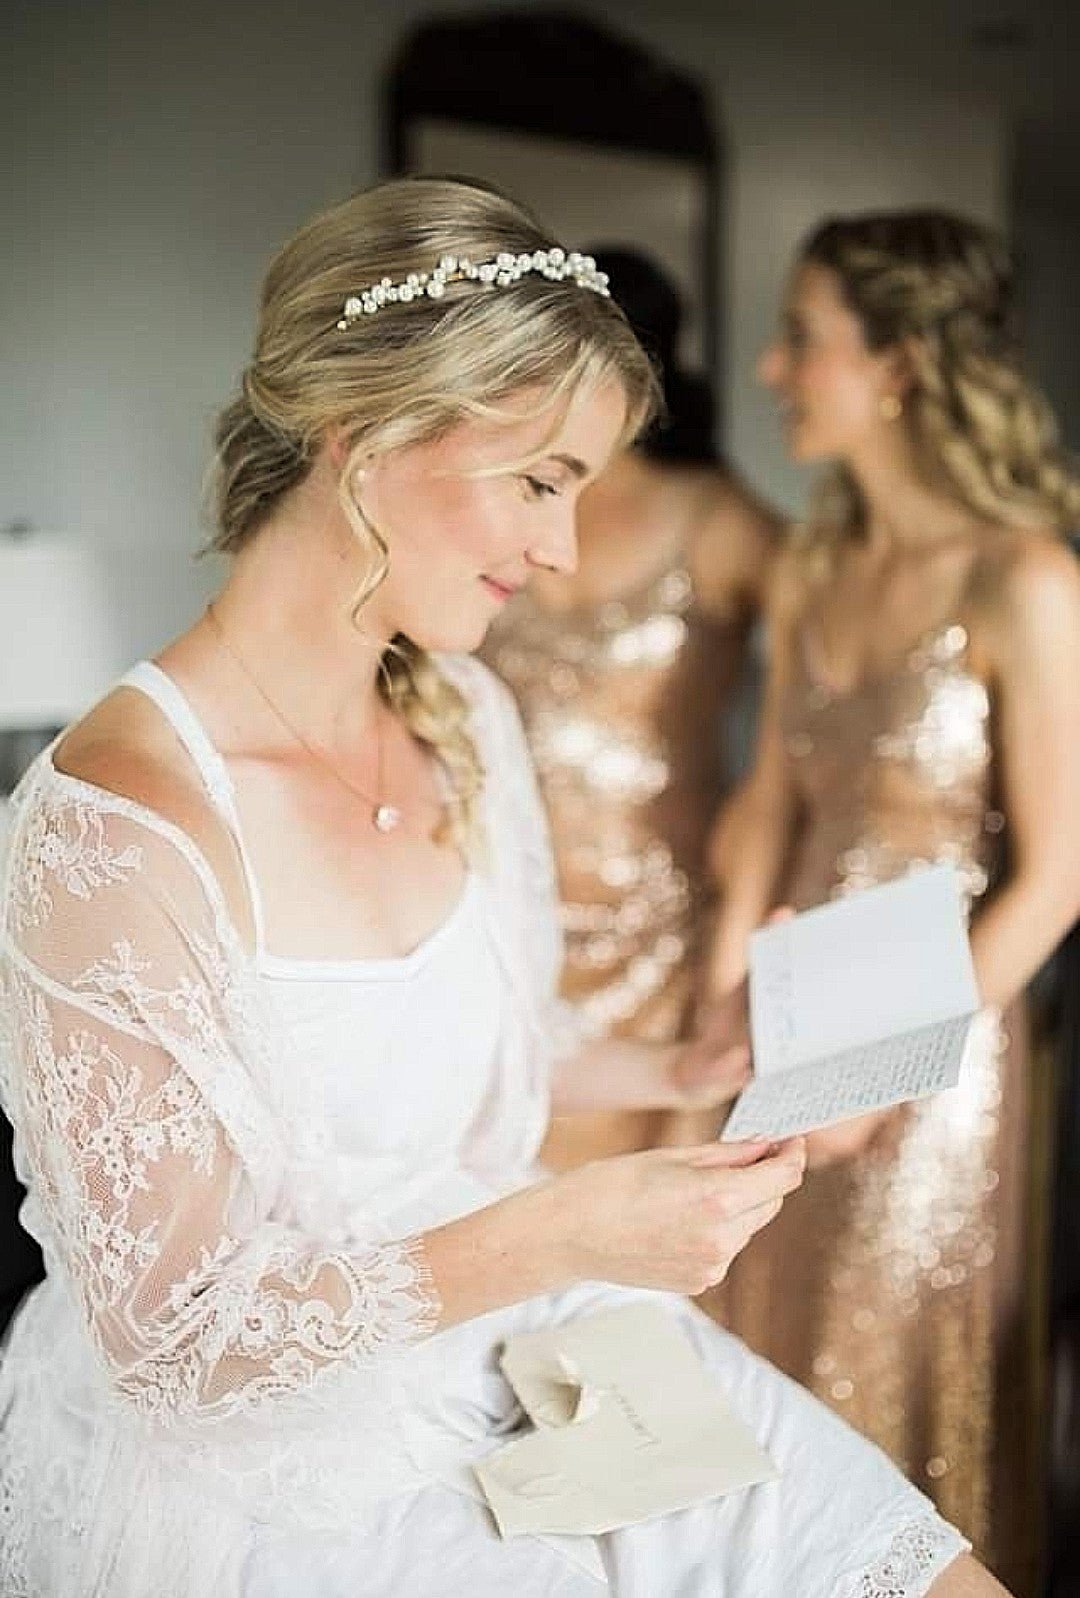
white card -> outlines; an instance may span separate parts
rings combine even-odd
[[[742,1421],[729,1410],[718,1382],[707,1372],[675,1318],[659,1306],[641,1302],[510,1338],[502,1356],[502,1369],[537,1429],[486,1456],[472,1468],[503,1535],[552,1533],[596,1535],[776,1477],[776,1469]]]
[[[980,1005],[965,925],[960,879],[950,864],[916,871],[894,882],[853,894],[756,932],[751,938],[749,986],[754,1078],[737,1101],[721,1136],[726,1140],[754,1136],[780,1137],[820,1127],[951,1087],[957,1082],[970,1024]]]

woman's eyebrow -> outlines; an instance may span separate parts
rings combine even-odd
[[[591,468],[579,458],[571,455],[557,453],[546,458],[564,466],[578,479],[586,477],[590,474]]]

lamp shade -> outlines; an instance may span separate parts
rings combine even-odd
[[[17,538],[0,539],[0,730],[18,731],[62,726],[83,713],[140,656],[156,649],[194,618],[213,585],[213,573],[197,568],[186,550],[104,549],[64,534],[36,532]]]

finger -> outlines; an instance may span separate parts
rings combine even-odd
[[[755,1234],[773,1221],[781,1210],[784,1200],[782,1195],[753,1208],[725,1227],[725,1242],[721,1250],[718,1264],[710,1279],[713,1285],[723,1280],[732,1261],[746,1246]]]
[[[756,1138],[724,1142],[714,1141],[669,1151],[678,1155],[686,1163],[702,1167],[738,1168],[751,1165],[774,1152],[777,1146],[773,1140],[765,1138]]]
[[[736,1170],[702,1172],[710,1179],[714,1199],[731,1219],[743,1215],[757,1205],[794,1191],[802,1182],[805,1166],[802,1158],[788,1152],[764,1158]]]
[[[784,905],[774,909],[766,918],[766,925],[775,925],[793,919],[797,913],[791,905]]]
[[[806,1139],[801,1135],[781,1140],[761,1137],[720,1142],[719,1140],[686,1147],[678,1151],[688,1162],[705,1167],[741,1167],[768,1158],[790,1156],[793,1162],[806,1166]]]

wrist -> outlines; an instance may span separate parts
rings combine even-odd
[[[578,1240],[581,1222],[580,1209],[574,1205],[570,1190],[576,1185],[572,1173],[543,1178],[501,1200],[497,1245],[515,1262],[521,1286],[520,1297],[526,1298],[561,1290],[581,1279]]]

